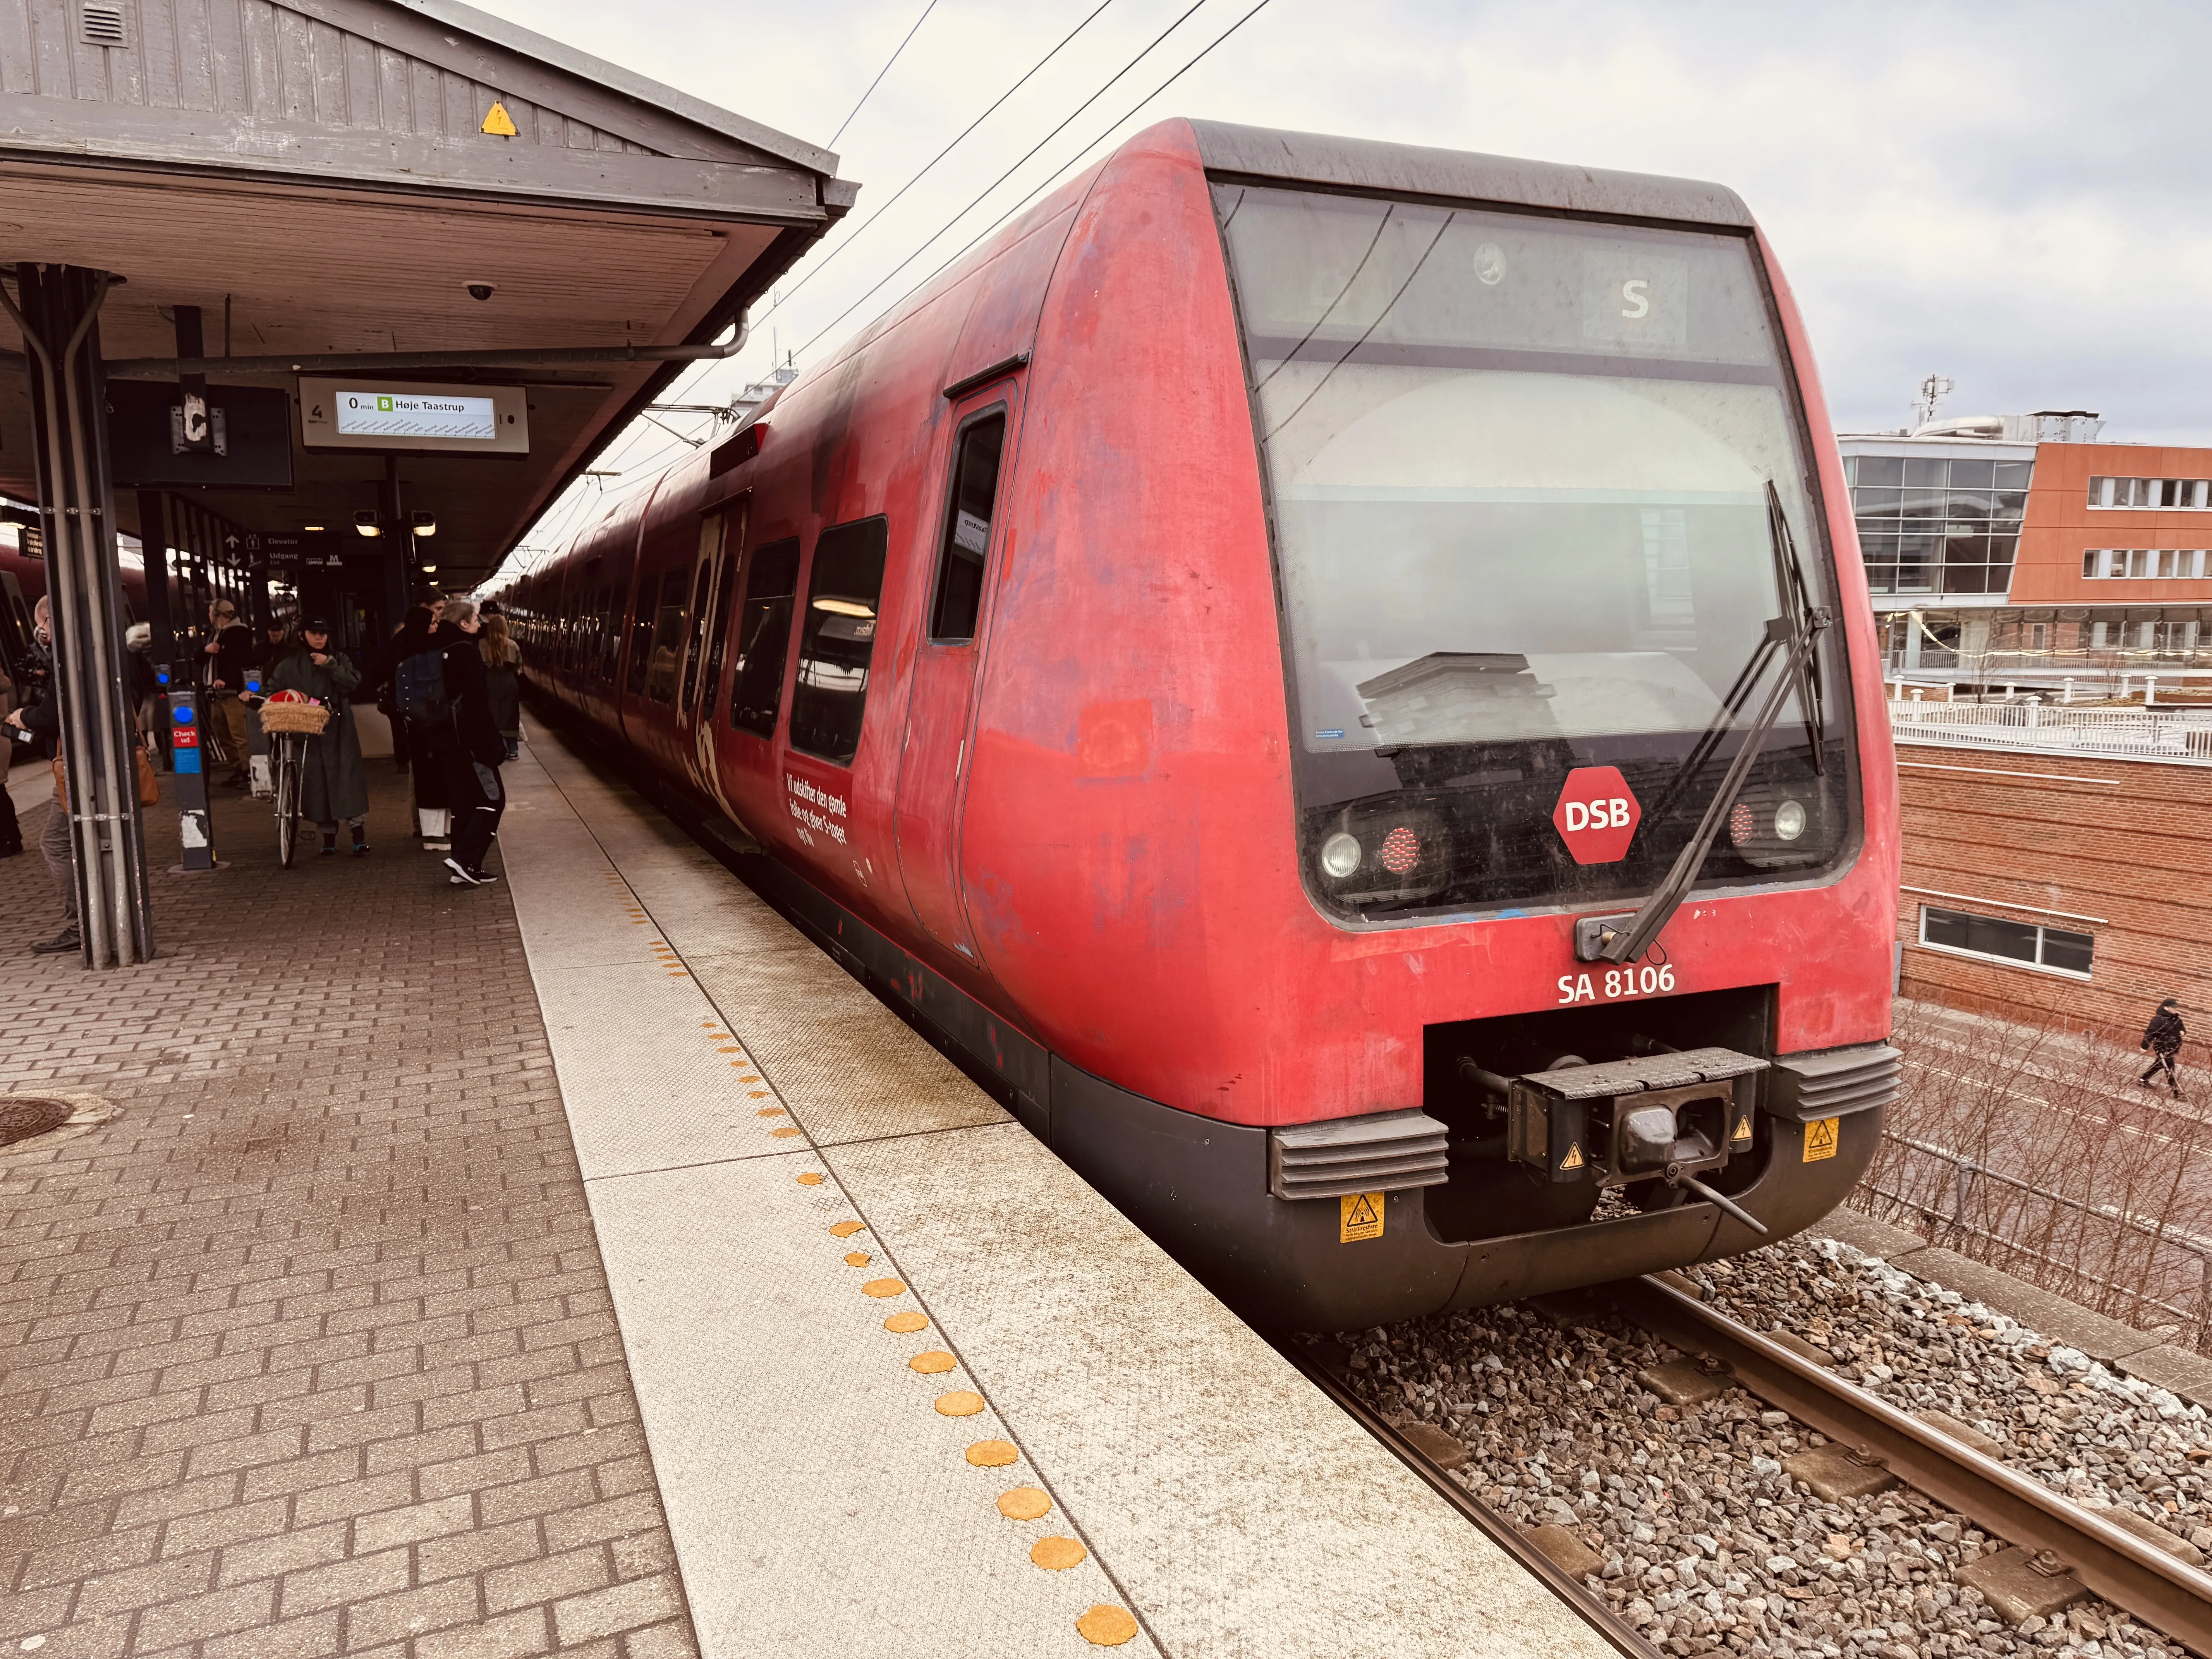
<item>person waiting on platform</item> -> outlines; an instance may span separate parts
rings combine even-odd
[[[504,744],[505,759],[511,761],[518,758],[520,737],[519,672],[522,653],[509,633],[504,615],[488,604],[479,612],[483,625],[478,645],[485,664],[493,717]]]
[[[322,855],[335,855],[340,820],[351,829],[353,856],[362,857],[371,851],[365,831],[368,802],[365,770],[349,695],[361,683],[360,669],[349,657],[331,650],[330,623],[317,617],[301,623],[298,643],[276,660],[265,684],[266,690],[296,690],[327,706],[331,716],[320,734],[307,739],[301,761],[301,815],[318,823],[323,833]]]
[[[2162,1001],[2147,1026],[2140,1048],[2154,1054],[2152,1066],[2137,1079],[2145,1087],[2155,1087],[2153,1079],[2162,1071],[2173,1097],[2179,1098],[2175,1060],[2186,1033],[2178,1000],[2170,997]]]
[[[63,908],[65,925],[57,936],[31,947],[38,954],[55,954],[81,950],[77,885],[74,865],[75,830],[69,811],[58,795],[48,806],[40,845]],[[33,699],[6,716],[6,724],[30,734],[34,754],[46,760],[58,753],[61,733],[60,704],[50,684],[30,688]],[[41,596],[34,609],[34,647],[50,665],[52,643],[50,599]]]
[[[499,769],[505,757],[505,746],[493,714],[488,678],[477,637],[483,626],[474,601],[465,599],[447,600],[440,616],[441,631],[455,630],[457,635],[444,651],[445,690],[451,716],[431,728],[432,743],[446,779],[454,821],[451,854],[445,860],[453,885],[478,886],[496,879],[483,869],[506,804]]]
[[[245,787],[250,781],[250,744],[249,705],[242,699],[256,652],[252,630],[240,621],[235,605],[228,599],[216,599],[210,607],[211,637],[203,649],[206,660],[206,684],[231,770],[222,781],[230,787]]]

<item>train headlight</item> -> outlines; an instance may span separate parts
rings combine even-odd
[[[1340,832],[1330,836],[1323,844],[1319,855],[1320,866],[1328,876],[1340,880],[1348,878],[1356,872],[1362,860],[1362,848],[1357,838],[1348,833]]]
[[[1794,799],[1784,799],[1776,809],[1773,820],[1774,832],[1778,838],[1786,842],[1795,841],[1803,833],[1808,821],[1806,810],[1802,804]]]

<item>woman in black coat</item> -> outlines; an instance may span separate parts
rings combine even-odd
[[[446,861],[453,885],[480,886],[495,879],[483,869],[504,809],[505,797],[499,770],[507,753],[493,708],[488,675],[477,638],[483,626],[473,600],[448,600],[440,617],[441,632],[453,635],[444,652],[444,678],[450,718],[430,728],[431,743],[445,779],[454,818],[452,850]]]

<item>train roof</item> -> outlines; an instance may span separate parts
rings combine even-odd
[[[1207,171],[1260,179],[1543,209],[1749,230],[1755,222],[1740,197],[1717,184],[1383,142],[1194,120],[1189,122]]]

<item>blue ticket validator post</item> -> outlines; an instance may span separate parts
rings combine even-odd
[[[216,868],[203,762],[202,734],[197,695],[189,688],[173,685],[168,689],[169,733],[179,810],[182,855],[179,868],[185,872]]]

